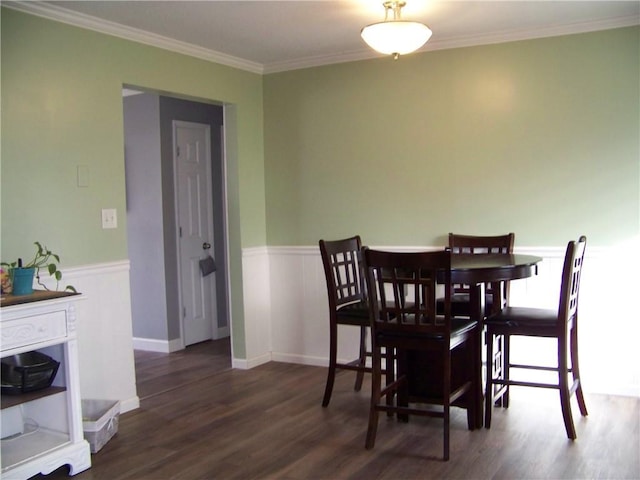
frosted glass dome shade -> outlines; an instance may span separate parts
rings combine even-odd
[[[424,24],[417,22],[394,20],[372,24],[363,28],[361,34],[364,41],[372,48],[380,53],[392,55],[402,55],[410,53],[420,48],[428,41],[433,32]]]

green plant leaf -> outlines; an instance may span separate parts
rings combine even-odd
[[[23,268],[36,268],[36,279],[39,285],[43,287],[45,290],[49,290],[44,284],[40,282],[40,268],[46,268],[50,276],[54,277],[59,282],[62,277],[62,273],[57,266],[60,262],[60,257],[40,242],[36,241],[34,244],[36,246],[37,250],[32,260],[28,262],[23,263]],[[6,267],[10,270],[16,268],[18,261],[9,263],[7,262],[1,262],[1,266]],[[75,292],[75,288],[71,286],[67,286],[66,290],[70,290]],[[56,284],[56,291],[58,288],[58,284]]]

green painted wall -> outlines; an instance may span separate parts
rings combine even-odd
[[[267,214],[267,240],[269,245],[314,245],[319,238],[339,238],[359,232],[370,245],[443,245],[448,232],[479,234],[516,232],[516,246],[560,246],[584,232],[592,245],[615,245],[638,236],[640,217],[640,28],[634,27],[592,33],[415,54],[394,61],[388,58],[266,75],[264,81]]]
[[[490,233],[516,231],[518,245],[560,245],[584,232],[592,245],[614,245],[638,235],[640,218],[640,51],[640,27],[480,47],[439,51],[407,56],[395,62],[386,58],[262,76],[1,8],[1,259],[8,260],[31,254],[31,241],[40,240],[61,254],[63,267],[127,259],[125,187],[121,87],[128,85],[231,105],[227,108],[228,196],[234,355],[245,358],[241,247],[270,245],[315,245],[319,238],[335,238],[359,232],[370,245],[443,245],[447,232]],[[101,208],[118,208],[119,229],[103,231],[100,221]],[[81,165],[90,169],[90,187],[77,187],[76,168]]]
[[[234,354],[244,358],[244,324],[243,320],[241,247],[266,245],[263,140],[262,76],[55,22],[3,8],[1,12],[1,87],[2,117],[1,176],[1,257],[4,261],[31,254],[31,243],[39,239],[61,255],[63,267],[127,259],[122,87],[126,84],[193,98],[233,104],[235,142],[228,171],[229,222],[234,340]],[[119,213],[117,230],[102,230],[101,225],[101,208],[116,208]],[[76,168],[80,165],[88,167],[90,178],[89,187],[77,187]]]

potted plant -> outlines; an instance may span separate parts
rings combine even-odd
[[[24,264],[20,257],[16,262],[7,263],[2,261],[1,266],[8,268],[14,295],[24,295],[32,293],[34,275],[38,284],[46,290],[50,289],[40,281],[40,268],[46,268],[50,276],[56,278],[56,291],[63,274],[58,268],[60,257],[39,242],[34,242],[37,248],[36,252],[32,260]],[[63,289],[69,291],[76,292],[75,287],[68,285]]]

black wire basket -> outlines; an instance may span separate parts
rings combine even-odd
[[[50,386],[55,378],[60,363],[54,359],[40,352],[32,351],[2,358],[1,365],[1,392],[4,394],[19,394],[46,388]]]

